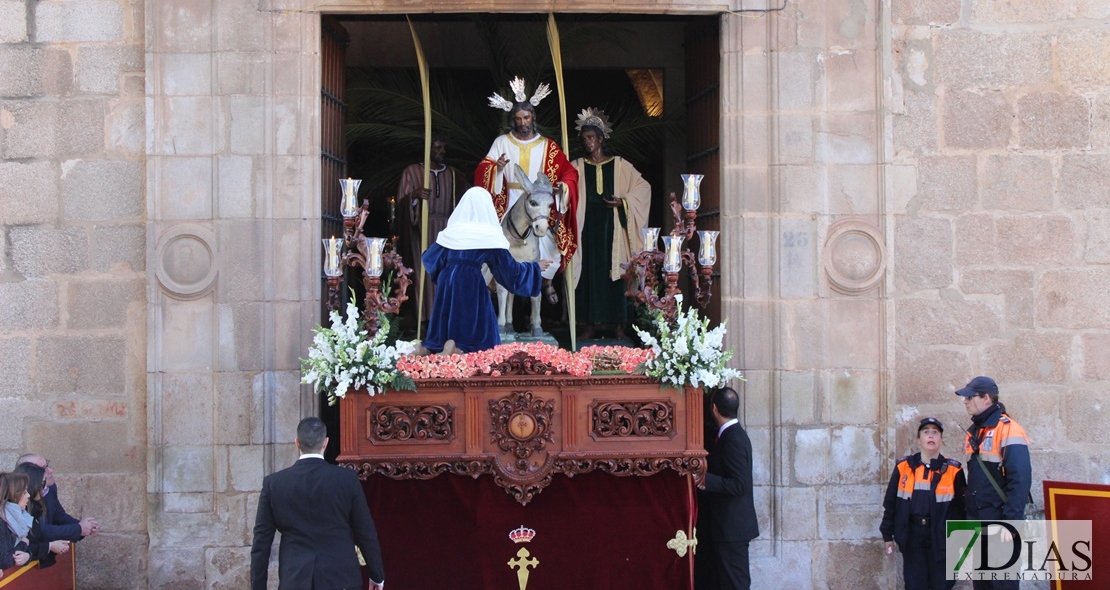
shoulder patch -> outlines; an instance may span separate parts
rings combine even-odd
[[[999,421],[1005,423],[1010,423],[1011,421],[1009,417],[1004,414],[1000,416]]]
[[[950,458],[946,458],[946,463],[955,467],[960,467],[962,466],[961,462],[955,459]]]

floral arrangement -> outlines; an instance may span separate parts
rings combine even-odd
[[[603,372],[631,374],[643,372],[643,366],[653,355],[652,349],[646,348],[633,348],[621,346],[585,346],[577,354],[589,357],[593,365],[594,373]]]
[[[643,364],[643,372],[667,385],[677,388],[684,386],[714,388],[722,386],[732,379],[742,378],[739,372],[726,366],[733,353],[723,348],[723,339],[726,332],[724,323],[709,331],[709,318],[700,318],[696,309],[690,308],[684,313],[679,314],[673,326],[658,312],[653,321],[659,337],[652,335],[638,327],[633,326],[643,342],[650,347],[654,355]]]
[[[316,392],[327,392],[329,405],[334,405],[338,399],[344,397],[350,388],[366,388],[371,396],[389,389],[402,390],[416,390],[412,379],[397,370],[397,361],[415,349],[414,343],[397,341],[394,345],[387,344],[390,327],[389,319],[385,314],[379,313],[380,328],[370,339],[353,296],[347,307],[347,320],[343,320],[336,310],[330,313],[331,328],[317,326],[315,336],[307,359],[301,359],[302,369],[302,383],[313,384]]]
[[[538,342],[502,344],[487,350],[469,353],[448,355],[410,356],[402,357],[397,363],[397,370],[413,379],[455,379],[483,375],[496,377],[502,374],[496,367],[519,353],[523,353],[550,367],[546,374],[568,374],[578,376],[586,376],[592,374],[593,366],[591,355],[571,352],[551,345]]]

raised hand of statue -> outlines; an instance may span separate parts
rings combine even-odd
[[[431,192],[431,188],[423,188],[419,189],[416,189],[409,193],[409,198],[415,201],[421,199],[426,199],[430,197]]]
[[[542,271],[546,271],[550,266],[553,262],[550,260],[538,260],[537,263]]]
[[[503,169],[510,161],[506,154],[502,153],[498,159],[496,165],[499,171]]]

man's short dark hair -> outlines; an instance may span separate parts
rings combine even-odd
[[[430,143],[441,142],[448,146],[449,142],[447,136],[443,132],[437,131],[432,131],[430,138]]]
[[[724,417],[730,419],[736,418],[738,414],[739,404],[739,397],[736,391],[728,387],[724,387],[715,392],[712,397],[712,403],[719,413]]]
[[[297,428],[297,439],[302,453],[317,452],[323,448],[325,438],[327,437],[326,426],[319,417],[309,417],[301,420]]]

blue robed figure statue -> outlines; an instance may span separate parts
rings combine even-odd
[[[482,270],[484,264],[498,283],[519,297],[538,297],[542,283],[541,272],[552,262],[547,260],[536,262],[517,262],[509,252],[509,245],[497,216],[490,193],[482,187],[473,187],[465,192],[436,241],[422,255],[423,267],[436,286],[427,334],[422,346],[432,352],[472,352],[488,349],[500,344],[500,338],[497,317]]]

